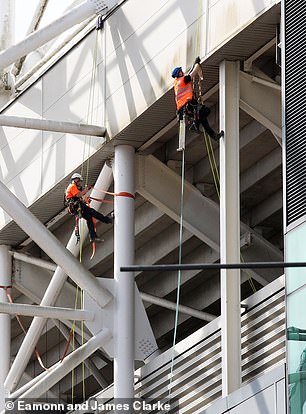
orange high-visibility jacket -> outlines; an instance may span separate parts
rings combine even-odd
[[[174,81],[174,89],[177,108],[177,110],[178,110],[184,106],[189,100],[192,100],[193,96],[193,90],[191,82],[188,82],[186,85],[184,81],[184,76],[177,78]]]
[[[75,197],[78,192],[80,191],[77,187],[75,183],[71,183],[67,188],[65,192],[65,196],[67,200],[68,199]]]

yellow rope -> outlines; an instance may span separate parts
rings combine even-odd
[[[71,330],[72,332],[72,349],[74,352],[75,348],[75,326],[76,322],[74,319]],[[72,369],[71,388],[71,394],[72,404],[74,401],[74,369]],[[78,303],[79,289],[78,285],[76,288],[75,305],[75,309],[77,309]]]
[[[215,173],[215,170],[213,165],[211,153],[208,142],[210,142],[210,139],[208,138],[206,133],[204,129],[204,133],[203,131],[206,147],[207,153],[211,170],[213,177],[214,182],[216,191],[218,196],[218,200],[220,200],[219,185],[220,184],[219,175]],[[215,158],[214,155],[213,151],[212,149],[213,158]]]
[[[210,166],[214,181],[215,187],[218,197],[219,201],[220,199],[220,194],[219,190],[220,184],[220,178],[214,153],[214,152],[211,141],[207,136],[205,129],[203,133],[205,140],[206,148],[209,160]],[[249,270],[245,268],[245,271],[248,276],[248,281],[252,290],[254,293],[257,291],[251,275]],[[242,255],[240,252],[240,257],[242,262],[244,262],[244,260]]]

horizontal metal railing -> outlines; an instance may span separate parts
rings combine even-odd
[[[221,318],[219,317],[176,345],[174,352],[174,364],[171,385],[171,406],[176,408],[170,410],[169,413],[190,414],[195,414],[199,413],[217,399],[221,397]],[[285,358],[285,297],[283,277],[279,278],[243,302],[248,308],[241,318],[242,360],[242,380],[244,384],[252,380],[272,368],[284,362]],[[158,401],[167,400],[169,396],[170,373],[173,350],[169,349],[139,369],[135,373],[135,397],[146,400],[150,399]],[[112,385],[102,392],[95,396],[96,399],[111,402],[113,394]]]

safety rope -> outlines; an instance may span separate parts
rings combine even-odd
[[[198,13],[196,29],[196,33],[195,50],[194,56],[199,56],[201,51],[201,34],[202,4],[202,0],[198,0]],[[193,79],[193,84],[194,98],[199,102],[201,101],[202,91],[202,87],[201,80],[199,75],[195,75],[197,76]]]
[[[177,290],[176,305],[175,314],[174,333],[173,338],[172,353],[170,371],[169,391],[168,395],[169,405],[171,401],[171,391],[173,378],[174,364],[175,352],[175,348],[177,336],[177,332],[179,312],[180,293],[181,283],[181,272],[179,269],[177,277]],[[181,185],[180,208],[180,215],[179,238],[179,252],[178,263],[182,265],[182,256],[183,234],[183,219],[184,197],[184,192],[185,170],[185,151],[186,150],[182,149],[182,155],[181,178]]]
[[[95,42],[91,75],[89,96],[86,119],[87,124],[92,123],[94,108],[96,76],[97,72],[97,61],[98,39],[98,30],[96,30]],[[92,136],[85,136],[81,170],[81,175],[85,177],[85,187],[87,187],[89,174],[90,154]],[[68,342],[62,360],[64,359],[68,351],[71,342],[72,340],[72,349],[75,349],[74,339],[75,331],[75,322],[74,320],[70,333]],[[82,234],[83,230],[83,221],[79,221],[79,232],[80,236],[79,255],[79,260],[82,264],[83,240]],[[80,305],[83,310],[84,303],[83,299],[84,291],[77,286],[75,302],[75,309],[77,308],[79,292],[80,289],[81,305]],[[83,400],[86,400],[85,385],[85,364],[82,360],[82,380]],[[73,368],[71,375],[71,398],[73,403],[74,397],[74,378],[75,372]],[[84,321],[81,321],[81,345],[84,345]],[[90,202],[89,197],[86,201],[89,206]]]
[[[213,177],[214,182],[216,191],[218,196],[218,200],[220,201],[220,190],[219,192],[220,184],[220,178],[214,153],[214,151],[212,145],[211,140],[207,135],[205,129],[203,132],[207,152],[210,166]],[[257,291],[251,275],[248,269],[245,269],[245,271],[248,276],[248,282],[254,294]],[[244,262],[243,256],[240,251],[240,257],[242,262]]]
[[[118,196],[119,197],[126,197],[135,199],[135,195],[131,193],[123,191],[116,193],[103,190],[93,187],[95,191],[101,192],[101,193],[114,196],[114,197]],[[94,199],[91,197],[90,197],[90,198]]]
[[[38,362],[42,369],[48,372],[51,370],[44,365],[40,354],[36,347],[35,348],[34,353]],[[1,284],[0,288],[5,289],[6,294],[8,299],[11,304],[13,304],[13,300],[9,291],[12,287],[12,285],[6,286],[2,286]],[[19,315],[16,314],[15,316],[18,323],[24,335],[27,335],[27,331],[24,326]]]
[[[98,39],[98,29],[96,32],[94,51],[93,58],[93,63],[91,73],[91,77],[89,94],[89,98],[86,118],[87,124],[92,123],[93,117],[93,113],[95,93],[95,88],[97,69],[97,61]],[[85,159],[87,159],[86,165],[85,184],[86,185],[88,184],[89,168],[89,160],[91,143],[92,137],[90,136],[85,136],[83,151],[83,157],[81,171],[82,177],[84,172],[85,166]],[[87,155],[86,152],[86,147],[87,149]]]

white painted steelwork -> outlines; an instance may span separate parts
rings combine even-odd
[[[108,329],[102,329],[100,333],[93,337],[87,342],[76,350],[69,354],[61,363],[56,365],[53,369],[44,376],[28,390],[23,394],[19,397],[20,399],[27,398],[38,398],[47,391],[54,385],[83,361],[91,355],[112,337]]]
[[[107,10],[107,2],[100,0],[88,0],[76,7],[45,27],[29,35],[23,40],[17,44],[1,52],[0,53],[0,68],[5,68],[26,54],[37,49],[41,46],[73,26],[76,24],[81,22],[96,13],[100,13]]]
[[[0,350],[1,348],[0,357],[0,409],[1,411],[4,407],[6,393],[6,390],[4,386],[4,382],[10,366],[11,340],[11,319],[9,315],[0,315]],[[0,301],[9,306],[6,288],[11,285],[12,269],[12,260],[9,254],[9,247],[5,245],[0,245]]]
[[[221,316],[214,320],[176,345],[176,354],[174,366],[174,378],[171,397],[179,407],[178,414],[199,414],[216,400],[222,398],[221,379]],[[285,364],[285,299],[284,276],[282,276],[242,302],[248,308],[241,318],[242,357],[241,364],[243,385],[252,381],[273,368]],[[139,369],[135,373],[135,398],[162,400],[168,395],[169,373],[172,356],[172,349],[169,349]],[[112,385],[94,397],[100,402],[111,402],[114,394],[114,387]]]
[[[14,390],[35,348],[37,342],[45,325],[45,320],[41,318],[34,318],[26,336],[12,365],[9,373],[6,379],[6,386],[12,391]],[[60,267],[58,266],[48,287],[41,302],[41,305],[46,306],[50,306],[54,305],[67,278],[65,271]],[[112,169],[105,163],[95,185],[97,189],[102,188],[108,189],[112,181]],[[79,247],[75,242],[74,230],[67,245],[67,250],[70,251],[76,257],[79,253]],[[97,190],[92,192],[93,197],[104,198]],[[85,225],[85,227],[81,234],[82,238],[87,237],[88,231]],[[92,207],[97,209],[102,205],[97,202],[93,202]],[[79,262],[78,267],[80,268]]]
[[[22,261],[26,263],[29,263],[34,265],[48,270],[55,271],[57,267],[57,265],[53,263],[46,260],[45,260],[22,253],[14,251],[9,252],[14,259]]]
[[[239,62],[223,61],[220,66],[220,129],[225,131],[225,136],[220,141],[220,263],[240,263],[240,209],[239,170]],[[225,397],[239,388],[241,384],[241,361],[240,316],[241,312],[240,305],[240,284],[240,269],[221,269],[221,297],[222,375],[222,395]]]
[[[142,292],[141,291],[140,295],[143,301],[153,304],[175,311],[176,309],[177,304],[168,300],[161,298]],[[179,305],[179,313],[187,314],[188,315],[196,318],[199,319],[207,321],[211,321],[215,319],[215,316],[206,312],[203,312],[183,305]]]
[[[62,320],[66,319],[71,320],[93,320],[94,316],[93,312],[83,310],[64,308],[32,305],[22,304],[16,304],[18,303],[11,304],[3,302],[0,302],[0,313],[3,314],[13,315],[36,316],[46,318],[52,318]]]
[[[115,218],[114,241],[114,276],[116,296],[114,339],[115,344],[114,371],[114,392],[115,398],[133,398],[134,392],[135,328],[134,287],[134,273],[130,272],[126,273],[120,272],[120,267],[124,264],[130,264],[134,263],[134,196],[135,189],[134,184],[134,148],[127,145],[120,145],[115,148],[114,173],[115,193],[118,194],[122,193],[122,196],[115,197]]]
[[[61,121],[55,121],[51,120],[20,117],[12,116],[0,115],[0,126],[14,127],[26,129],[33,129],[45,131],[59,132],[63,133],[76,134],[90,136],[105,137],[106,129],[97,125],[92,125],[81,123],[78,124],[76,123]]]

